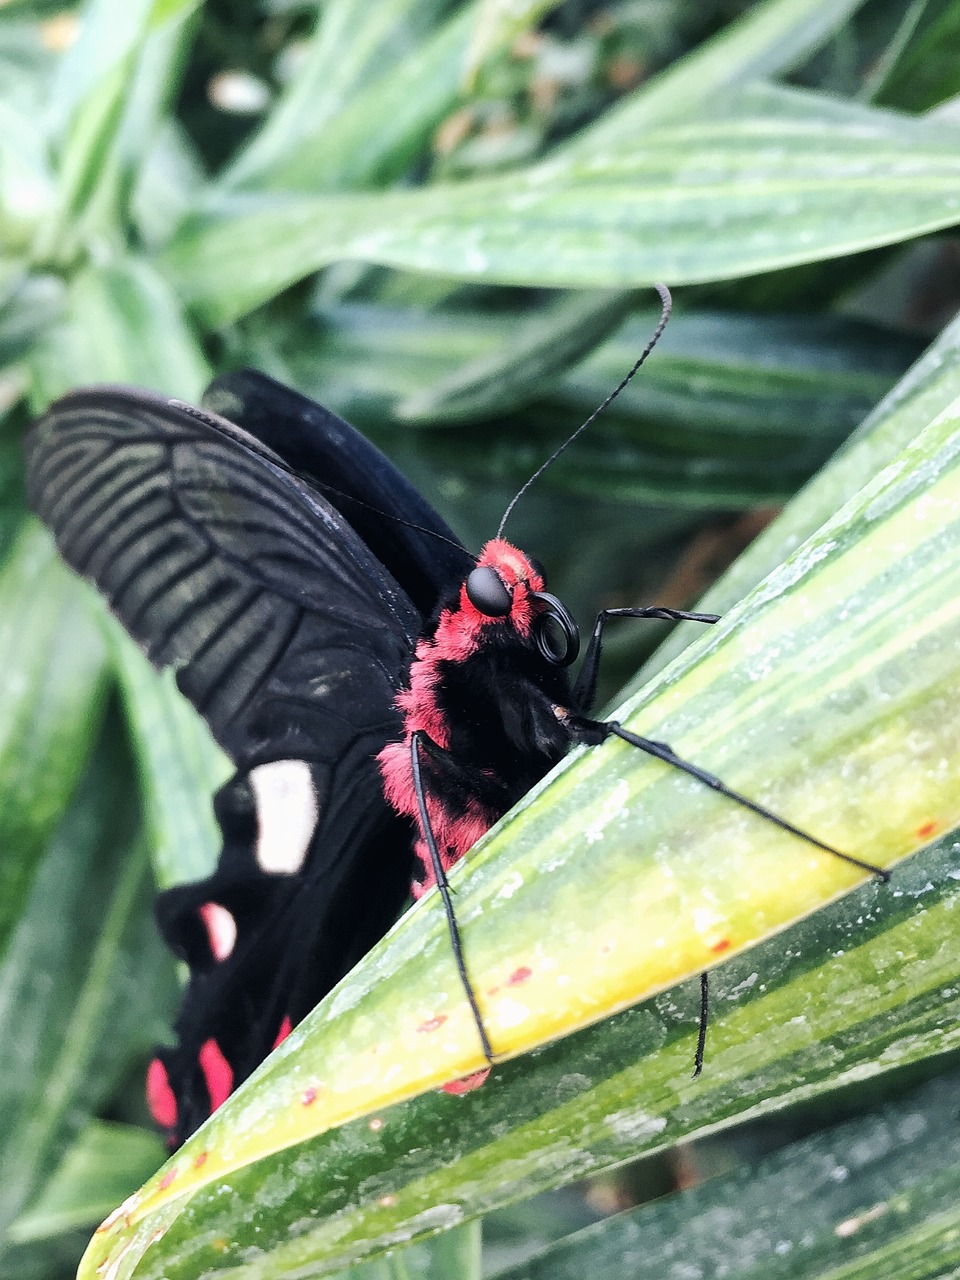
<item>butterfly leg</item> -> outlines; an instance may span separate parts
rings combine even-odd
[[[764,806],[729,787],[719,778],[677,754],[668,744],[645,738],[626,729],[616,721],[592,721],[585,717],[578,717],[575,723],[593,741],[615,736],[695,779],[737,804],[799,839],[886,882],[891,878],[889,871],[838,849],[792,823]]]
[[[574,690],[574,705],[585,710],[590,708],[594,699],[601,653],[603,632],[607,621],[613,617],[623,617],[677,621],[693,621],[713,624],[719,620],[720,614],[690,612],[657,606],[644,607],[603,609],[597,616]]]
[[[575,717],[572,726],[584,741],[595,743],[611,736],[615,736],[696,779],[722,795],[792,835],[886,882],[890,880],[890,872],[835,848],[784,819],[770,810],[729,787],[718,778],[676,754],[667,744],[644,738],[625,729],[616,721],[593,721],[583,717]],[[702,972],[699,1026],[693,1077],[699,1076],[703,1066],[709,1010],[709,980],[706,972]]]
[[[888,871],[837,849],[789,822],[765,807],[729,787],[714,775],[676,754],[668,744],[644,738],[625,729],[616,721],[602,722],[581,716],[572,718],[574,730],[584,741],[597,743],[610,736],[616,736],[681,771],[790,834],[886,882],[891,878]],[[575,705],[590,706],[594,695],[604,626],[611,616],[648,617],[713,623],[719,620],[719,615],[690,613],[655,607],[651,608],[603,610],[598,616],[574,691]],[[709,978],[704,971],[701,975],[701,994],[698,1039],[695,1057],[694,1078],[700,1075],[703,1066],[709,1010]]]
[[[604,609],[598,614],[574,690],[574,702],[576,706],[589,708],[594,700],[601,653],[603,632],[607,621],[612,617],[646,618],[673,621],[693,621],[711,624],[719,621],[720,615],[676,610],[666,607],[653,606],[645,607]],[[709,984],[708,975],[705,971],[700,974],[701,996],[697,1046],[695,1056],[694,1078],[700,1075],[703,1067],[709,1012]]]
[[[429,816],[421,771],[421,750],[434,760],[445,759],[447,755],[426,734],[418,730],[411,734],[411,766],[413,783],[417,801],[421,829],[429,852],[434,876],[445,912],[450,940],[459,976],[476,1025],[484,1055],[489,1063],[494,1063],[494,1054],[484,1025],[476,996],[467,971],[459,930],[455,916],[451,892]]]

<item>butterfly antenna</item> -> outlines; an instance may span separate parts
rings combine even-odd
[[[659,340],[669,319],[672,308],[672,297],[666,285],[658,282],[655,287],[661,299],[662,307],[660,319],[648,343],[633,366],[617,386],[593,412],[544,462],[527,480],[509,503],[499,525],[496,536],[501,537],[507,521],[517,504],[535,482],[623,391],[641,367]]]

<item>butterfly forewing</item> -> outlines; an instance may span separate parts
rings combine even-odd
[[[206,717],[216,738],[238,764],[276,756],[271,709],[283,710],[284,736],[296,741],[292,724],[302,723],[306,743],[322,740],[337,758],[339,739],[365,726],[383,732],[384,709],[402,677],[421,623],[420,613],[331,505],[262,452],[252,453],[236,428],[171,401],[124,389],[94,388],[61,399],[31,434],[28,444],[28,481],[32,506],[53,530],[64,559],[99,586],[123,622],[158,665],[175,665],[181,687]],[[371,697],[360,698],[349,726],[343,724],[341,684],[357,692],[369,687]]]

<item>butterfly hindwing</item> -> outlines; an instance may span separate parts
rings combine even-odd
[[[297,472],[315,478],[333,506],[337,508],[424,615],[430,615],[439,599],[460,585],[475,562],[431,505],[381,451],[334,412],[258,371],[245,369],[220,375],[204,393],[203,404],[228,417],[271,448]]]

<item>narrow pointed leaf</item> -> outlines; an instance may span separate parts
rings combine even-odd
[[[398,406],[396,415],[421,422],[437,421],[445,423],[506,412],[528,401],[589,352],[626,318],[634,297],[623,291],[571,294],[534,318],[507,344],[488,356],[477,358]]]
[[[99,382],[119,382],[145,386],[189,399],[197,397],[209,376],[209,367],[167,283],[145,261],[128,257],[107,267],[77,272],[68,286],[63,319],[49,328],[31,354],[33,408],[40,413],[50,401],[75,386]]]
[[[808,537],[880,469],[890,464],[917,433],[919,424],[946,412],[960,396],[960,316],[950,323],[926,352],[862,424],[843,450],[801,491],[778,518],[699,602],[703,610],[722,612],[744,596],[791,551]],[[633,692],[675,658],[694,637],[689,624],[681,624],[646,666],[629,690]]]
[[[149,887],[143,850],[132,850],[127,842],[136,819],[136,804],[114,733],[100,743],[75,798],[45,853],[0,966],[0,1253],[9,1242],[3,1232],[50,1173],[92,1109],[104,1103],[133,1056],[143,1054],[169,1005],[170,985],[158,980],[161,947],[144,910]]]
[[[221,323],[239,316],[307,274],[340,259],[353,259],[488,283],[616,289],[666,279],[671,285],[736,277],[893,243],[960,222],[960,169],[956,138],[941,122],[921,121],[837,102],[824,96],[759,86],[714,105],[710,119],[666,124],[587,159],[555,159],[505,177],[368,195],[294,196],[235,209],[230,205],[187,222],[163,258],[186,302],[211,322]],[[231,269],[238,260],[248,265],[243,274]]]
[[[11,1243],[18,1245],[55,1237],[72,1228],[93,1225],[156,1168],[165,1153],[159,1136],[131,1125],[91,1121],[68,1149],[59,1167],[44,1187],[42,1193],[12,1224],[8,1232]]]
[[[301,70],[261,130],[220,179],[221,189],[318,191],[370,186],[399,177],[422,147],[426,137],[461,94],[467,48],[481,7],[478,3],[460,5],[448,20],[432,31],[442,4],[392,0],[372,6],[352,0],[325,5]]]
[[[955,1191],[960,1177],[960,1140],[954,1127],[942,1123],[960,1107],[960,1080],[952,1073],[877,1113],[833,1128],[789,1147],[763,1163],[596,1224],[520,1265],[497,1273],[497,1280],[578,1280],[585,1275],[629,1274],[632,1280],[660,1280],[664,1274],[735,1275],[740,1280],[814,1280],[842,1276],[847,1280],[938,1280],[960,1267],[960,1212]]]
[[[703,111],[709,117],[718,98],[731,89],[773,77],[795,66],[822,46],[862,7],[863,0],[768,0],[747,10],[715,36],[687,54],[652,81],[646,83],[565,145],[559,153],[565,158],[589,158],[606,149],[618,149],[660,121],[681,118],[699,118]]]
[[[17,921],[38,862],[65,811],[96,736],[106,694],[106,652],[102,632],[89,608],[87,593],[57,559],[48,535],[33,522],[25,525],[0,574],[0,898],[0,957]]]

